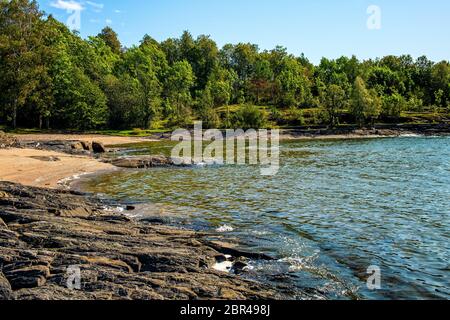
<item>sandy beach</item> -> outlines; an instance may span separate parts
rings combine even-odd
[[[131,137],[109,136],[102,135],[80,134],[17,134],[13,136],[15,136],[18,140],[22,142],[37,141],[53,141],[51,140],[60,141],[85,141],[89,142],[96,141],[101,143],[107,146],[128,144],[153,141],[147,138]]]
[[[57,188],[63,180],[71,177],[95,172],[103,170],[113,170],[115,167],[109,164],[103,163],[95,159],[83,156],[78,156],[43,150],[25,149],[14,149],[4,149],[0,150],[0,181],[5,181],[18,183],[29,186],[52,188]]]
[[[5,181],[23,184],[27,186],[53,188],[59,188],[64,181],[73,177],[105,170],[113,170],[117,168],[110,164],[103,163],[89,156],[77,155],[72,155],[53,151],[11,148],[12,149],[0,149],[0,181]],[[124,137],[97,135],[47,134],[29,134],[25,135],[14,135],[19,142],[70,141],[85,141],[89,142],[96,141],[108,146],[116,145],[120,145],[150,141],[149,139],[134,137]]]

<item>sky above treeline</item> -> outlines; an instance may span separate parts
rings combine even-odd
[[[96,0],[92,1],[78,0],[38,0],[41,9],[64,23],[78,11],[80,18],[79,33],[84,37],[98,34],[103,27],[109,25],[118,33],[123,45],[129,47],[138,43],[146,33],[159,41],[172,37],[179,37],[185,29],[189,31],[196,37],[201,34],[210,35],[220,47],[227,43],[251,42],[258,45],[262,50],[271,49],[278,45],[286,47],[289,53],[297,55],[303,53],[314,63],[318,63],[322,57],[333,58],[355,55],[361,59],[375,58],[390,55],[410,54],[414,57],[425,55],[435,61],[450,60],[450,0],[255,0]]]

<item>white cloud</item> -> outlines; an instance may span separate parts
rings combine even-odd
[[[62,0],[59,0],[55,1],[50,4],[52,7],[64,10],[78,11],[82,11],[84,8],[81,3],[72,0],[68,1]]]
[[[105,21],[107,25],[112,25],[113,23],[114,22],[110,19],[106,19],[106,21]]]
[[[99,3],[91,1],[86,1],[87,4],[93,7],[93,9],[95,12],[99,12],[103,10],[104,6],[104,4],[103,3]]]
[[[119,14],[123,11],[117,9],[114,11],[114,12],[118,14]]]

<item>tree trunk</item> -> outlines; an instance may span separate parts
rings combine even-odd
[[[42,129],[43,120],[42,119],[42,115],[39,115],[39,129]]]
[[[17,105],[18,104],[14,103],[13,112],[13,129],[16,129],[17,127]]]
[[[46,119],[46,128],[47,130],[50,129],[50,119],[48,116]]]

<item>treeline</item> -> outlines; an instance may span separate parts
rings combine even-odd
[[[242,43],[235,45],[228,44],[220,49],[212,39],[203,35],[195,39],[187,31],[179,38],[159,42],[146,35],[138,46],[123,48],[114,30],[107,26],[99,35],[84,39],[61,23],[40,11],[36,2],[25,0],[0,1],[0,123],[15,127],[65,128],[85,130],[107,128],[116,129],[173,127],[189,125],[195,119],[203,120],[206,127],[262,127],[269,121],[277,125],[304,124],[306,117],[313,117],[314,123],[335,126],[342,122],[365,125],[378,121],[398,121],[403,111],[421,112],[427,109],[448,114],[450,106],[450,66],[448,61],[434,63],[424,56],[415,60],[410,56],[388,56],[381,59],[360,61],[354,57],[344,57],[334,60],[323,59],[317,67],[304,56],[296,57],[287,53],[286,48],[278,47],[270,51],[260,51],[257,45]]]

